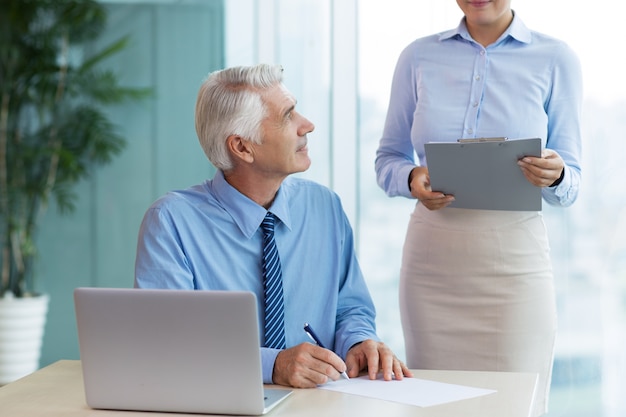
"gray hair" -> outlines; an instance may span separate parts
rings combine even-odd
[[[261,64],[254,66],[246,66],[234,67],[212,72],[201,85],[197,98],[195,114],[195,127],[200,144],[208,158],[215,167],[226,172],[234,167],[226,146],[226,139],[232,135],[236,135],[256,143],[260,143],[262,139],[260,126],[267,113],[267,109],[261,97],[262,91],[281,83],[283,70],[280,65]]]

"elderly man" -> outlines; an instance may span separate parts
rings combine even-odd
[[[135,287],[210,290],[247,290],[257,294],[259,313],[264,382],[299,387],[313,387],[339,378],[343,372],[353,378],[366,369],[372,380],[381,372],[385,380],[401,379],[412,374],[377,337],[375,329],[375,310],[355,255],[352,230],[337,195],[325,187],[290,175],[307,170],[311,164],[307,146],[307,134],[313,131],[315,125],[296,111],[296,100],[283,85],[281,66],[259,65],[224,69],[210,74],[200,88],[196,106],[196,130],[204,152],[218,170],[213,179],[185,190],[170,192],[155,202],[147,211],[139,231]],[[314,328],[319,344],[311,343],[303,327],[306,322]]]

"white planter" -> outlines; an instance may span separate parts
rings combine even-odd
[[[14,381],[37,370],[38,369],[49,298],[46,294],[38,297],[16,298],[11,296],[0,298],[0,386]]]

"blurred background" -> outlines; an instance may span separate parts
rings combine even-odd
[[[107,0],[108,24],[102,45],[128,33],[132,41],[122,54],[107,62],[124,84],[154,89],[153,99],[112,109],[109,115],[129,142],[126,151],[80,186],[76,212],[69,216],[61,215],[52,204],[38,235],[39,253],[37,275],[44,275],[39,288],[50,295],[50,309],[46,328],[41,367],[61,359],[78,359],[72,290],[78,286],[132,287],[137,228],[145,211],[154,200],[168,190],[198,184],[215,173],[198,144],[194,127],[194,106],[199,85],[209,72],[223,67],[263,62],[283,64],[287,88],[297,97],[299,110],[317,125],[309,140],[312,168],[301,175],[327,185],[339,194],[356,233],[360,263],[377,306],[379,335],[403,358],[404,348],[399,318],[397,289],[401,252],[407,221],[415,201],[386,197],[376,184],[374,172],[375,152],[383,127],[393,69],[400,51],[415,38],[456,27],[462,15],[455,1],[364,0]],[[512,7],[530,28],[561,38],[571,45],[581,59],[585,81],[583,186],[578,201],[568,209],[544,207],[543,211],[550,234],[558,300],[559,327],[549,417],[614,417],[626,415],[626,191],[625,181],[626,83],[623,79],[624,58],[621,51],[620,0],[606,0],[600,8],[589,8],[587,3],[569,0],[513,0]]]

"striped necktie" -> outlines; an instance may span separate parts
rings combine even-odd
[[[275,218],[273,214],[268,211],[261,225],[263,232],[263,264],[265,307],[265,347],[280,349],[285,349],[284,318],[283,293],[281,264],[274,237],[274,228]]]

